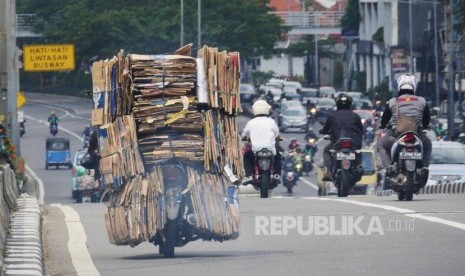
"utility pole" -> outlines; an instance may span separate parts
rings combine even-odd
[[[18,84],[18,56],[16,42],[16,9],[15,0],[8,0],[0,2],[0,7],[0,21],[0,76],[0,113],[5,116],[4,124],[11,139],[13,144],[16,146],[16,152],[19,153],[19,128],[17,120],[17,93],[19,89]]]
[[[184,0],[179,0],[181,1],[180,4],[181,5],[180,10],[181,15],[180,32],[180,47],[183,47],[184,45]]]
[[[412,73],[413,73],[413,38],[412,13],[412,1],[414,0],[409,0],[409,5],[408,9],[409,17],[409,72]]]
[[[433,11],[434,15],[433,18],[434,22],[434,26],[433,30],[434,34],[434,46],[435,66],[435,81],[436,99],[436,103],[437,107],[440,107],[440,103],[439,84],[439,65],[438,44],[437,31],[438,33],[437,24],[437,1],[434,1],[433,7]]]
[[[454,21],[453,14],[454,1],[452,0],[450,3],[450,15],[449,13],[450,18],[449,49],[449,59],[448,72],[449,84],[448,107],[448,131],[449,139],[452,140],[454,136],[455,132],[455,113],[454,106],[455,108],[454,95],[455,84],[454,79],[454,70],[453,66],[454,60],[454,46],[453,25]]]
[[[201,42],[202,31],[201,30],[201,0],[198,0],[198,49],[200,49],[202,47]]]
[[[320,79],[319,76],[319,61],[318,44],[318,36],[319,35],[315,34],[315,87],[318,88],[319,86]]]

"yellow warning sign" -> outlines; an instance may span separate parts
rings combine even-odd
[[[75,50],[73,44],[53,44],[49,45],[23,45],[23,57],[24,71],[36,72],[51,71],[66,71],[75,69]]]
[[[19,92],[17,92],[17,107],[18,109],[22,107],[25,103],[26,105],[27,100],[23,93]]]

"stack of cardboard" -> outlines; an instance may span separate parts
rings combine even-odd
[[[197,110],[197,101],[194,94],[196,75],[196,62],[194,58],[181,55],[133,55],[129,55],[130,61],[130,72],[133,83],[133,113],[139,126],[138,131],[139,142],[146,164],[152,164],[170,158],[178,158],[187,161],[202,161],[203,154],[202,121],[202,116]]]
[[[112,184],[113,188],[118,187],[125,184],[126,180],[145,172],[143,162],[139,152],[136,133],[136,125],[132,115],[124,115],[116,118],[114,122],[106,124],[100,127],[98,131],[99,140],[100,164],[100,170],[104,179],[106,184]]]

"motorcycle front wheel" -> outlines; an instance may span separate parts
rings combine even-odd
[[[261,178],[260,193],[261,198],[268,198],[269,194],[269,189],[270,185],[271,177],[269,172],[267,172],[263,174]]]
[[[168,220],[166,224],[165,225],[165,239],[163,247],[159,249],[163,249],[163,252],[164,258],[174,258],[176,240],[176,236],[177,232],[176,227],[176,222],[172,220]]]

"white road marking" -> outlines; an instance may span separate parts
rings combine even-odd
[[[300,177],[299,180],[301,180],[305,183],[312,188],[316,190],[318,190],[318,186],[311,182],[307,180],[302,177]]]
[[[38,185],[38,192],[39,196],[38,201],[39,199],[39,204],[44,204],[44,186],[42,181],[28,165],[26,164],[25,168],[29,173],[36,181]]]
[[[59,130],[61,130],[77,138],[78,140],[83,141],[83,138],[75,133],[63,127],[59,126]],[[44,124],[48,126],[50,124],[46,121],[42,120],[26,115],[25,114],[25,118]]]
[[[378,208],[399,213],[404,215],[410,217],[416,218],[445,225],[457,228],[465,231],[465,224],[457,222],[436,217],[432,216],[429,216],[421,214],[417,214],[416,211],[392,206],[371,203],[353,200],[345,199],[320,198],[312,197],[306,197],[305,199],[319,200],[324,201],[335,201],[352,204],[367,207]]]
[[[59,208],[63,212],[65,216],[65,221],[68,232],[69,239],[68,244],[68,249],[71,256],[72,262],[77,275],[79,276],[82,275],[88,276],[89,275],[100,275],[92,260],[89,252],[87,249],[87,239],[83,225],[81,224],[79,215],[72,207],[59,204],[51,204],[51,206]]]

